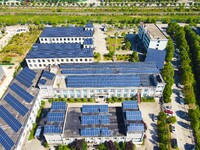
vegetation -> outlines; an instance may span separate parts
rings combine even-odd
[[[96,52],[94,52],[94,59],[98,61],[100,61],[101,57],[100,53]]]
[[[165,90],[164,88],[163,94],[164,102],[166,103],[171,102],[172,86],[174,82],[174,69],[172,65],[170,64],[172,63],[167,62],[164,66],[161,73],[163,78],[166,83]]]
[[[170,23],[167,30],[167,33],[173,38],[176,43],[176,45],[180,52],[181,62],[181,66],[179,69],[179,71],[181,75],[181,81],[184,86],[183,93],[184,91],[185,98],[185,102],[188,103],[195,103],[196,99],[194,91],[194,87],[195,83],[194,77],[191,66],[191,60],[189,54],[189,50],[190,50],[185,37],[186,36],[185,33],[184,28],[179,26],[178,24],[173,22],[174,23]]]
[[[79,102],[94,102],[94,98],[51,98],[48,100],[50,103],[55,102],[61,102],[59,101],[68,102],[72,102],[70,103]]]
[[[69,146],[67,145],[58,145],[58,146],[57,150],[70,150]]]
[[[155,101],[154,97],[142,97],[142,102],[155,102]]]
[[[131,55],[127,54],[117,54],[116,56],[117,60],[121,60],[126,61],[130,60]]]
[[[135,51],[133,51],[133,52],[130,59],[131,62],[138,62],[139,60],[138,53]]]
[[[69,148],[72,150],[87,150],[88,148],[87,142],[83,139],[81,140],[77,140],[77,139],[74,141],[70,144],[69,143]]]
[[[132,141],[126,142],[119,142],[121,143],[114,142],[110,140],[111,141],[105,141],[105,142],[98,145],[97,149],[100,150],[136,150],[136,148],[135,144],[132,143]]]
[[[38,37],[41,31],[39,28],[32,28],[30,31],[30,32],[18,34],[12,37],[12,38],[8,43],[2,50],[0,53],[0,62],[5,63],[11,63],[11,61],[16,61],[21,62],[24,58],[26,54],[31,48],[32,44],[34,44]]]
[[[166,48],[166,53],[167,51],[165,61],[167,62],[171,62],[174,54],[174,49],[175,51],[173,42],[171,38],[172,37],[169,37],[168,42]]]
[[[121,98],[115,97],[111,97],[113,98],[107,98],[107,101],[108,103],[121,102],[125,100],[136,100],[136,98],[135,97],[129,98],[119,97]]]
[[[50,147],[48,143],[45,141],[43,144],[45,148],[49,148]]]
[[[44,108],[45,104],[45,102],[43,101],[41,101],[41,105],[39,111],[38,109],[38,113],[36,119],[36,123],[33,124],[33,127],[31,131],[30,130],[30,134],[28,140],[30,140],[34,139],[34,137],[36,130],[38,126],[38,124],[41,118],[42,114],[42,109]]]

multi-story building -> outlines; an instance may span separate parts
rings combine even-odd
[[[148,24],[140,23],[139,29],[138,33],[139,37],[142,41],[146,50],[148,51],[148,49],[165,50],[168,40],[166,36],[163,33],[158,27],[156,24]]]
[[[53,83],[39,84],[42,96],[48,98],[54,97],[77,98],[103,98],[105,99],[111,97],[133,97],[139,95],[143,97],[161,97],[165,84],[154,62],[142,62],[134,63],[128,62],[130,63],[105,63],[65,64],[61,64],[60,67],[51,67],[57,74],[55,79]]]
[[[5,73],[1,65],[0,66],[0,86],[1,84],[6,77]]]
[[[84,27],[45,27],[39,38],[39,42],[44,44],[55,43],[78,43],[83,44],[85,40],[89,39],[93,39],[93,36],[94,28],[92,24],[86,24],[86,26]]]
[[[43,69],[48,66],[57,65],[63,63],[89,63],[94,61],[93,55],[93,51],[92,44],[90,40],[88,40],[87,45],[83,45],[76,43],[66,43],[54,44],[56,43],[50,44],[40,44],[38,43],[34,44],[32,48],[29,52],[26,57],[26,62],[29,68],[32,69]]]
[[[32,128],[35,121],[37,115],[37,111],[38,111],[40,107],[41,99],[38,88],[35,88],[36,85],[39,77],[40,77],[40,73],[37,73],[27,68],[26,68],[20,72],[16,77],[2,98],[0,104],[0,141],[1,147],[0,145],[0,150],[21,150],[23,144],[27,135]]]
[[[47,117],[47,123],[44,127],[44,134],[45,138],[49,144],[69,144],[76,139],[83,139],[87,142],[95,144],[99,144],[110,140],[118,142],[125,142],[131,141],[136,144],[142,144],[143,138],[145,133],[145,129],[143,120],[136,101],[123,101],[123,107],[116,109],[116,107],[108,107],[108,105],[102,105],[98,104],[94,105],[82,105],[82,107],[67,107],[66,103],[62,102],[53,102],[52,105],[51,110]],[[127,121],[132,122],[127,125]],[[126,112],[123,111],[126,110]]]

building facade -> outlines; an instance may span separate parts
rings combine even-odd
[[[165,49],[167,45],[168,40],[166,36],[163,33],[157,26],[156,24],[148,24],[140,23],[138,34],[140,39],[141,39],[146,50],[148,51],[148,49],[165,50]]]

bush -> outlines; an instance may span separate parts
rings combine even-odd
[[[142,97],[142,102],[155,102],[155,101],[154,97]]]

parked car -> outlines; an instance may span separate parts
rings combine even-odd
[[[175,126],[174,125],[170,125],[170,131],[173,133],[175,133],[176,129],[175,131]]]
[[[178,95],[180,98],[185,98],[182,92],[180,91],[179,90]]]
[[[157,116],[153,114],[152,115],[152,119],[154,122],[157,121]]]
[[[169,110],[164,110],[164,112],[168,114],[173,115],[173,111]]]
[[[185,86],[179,83],[177,83],[177,87],[181,89],[185,88],[183,87]]]
[[[177,149],[178,147],[177,138],[176,140],[175,138],[171,140],[171,145],[173,149]]]
[[[164,106],[164,110],[171,110],[173,108],[170,106]]]
[[[183,98],[180,97],[179,99],[179,103],[182,105],[184,105],[184,103],[185,103]]]

